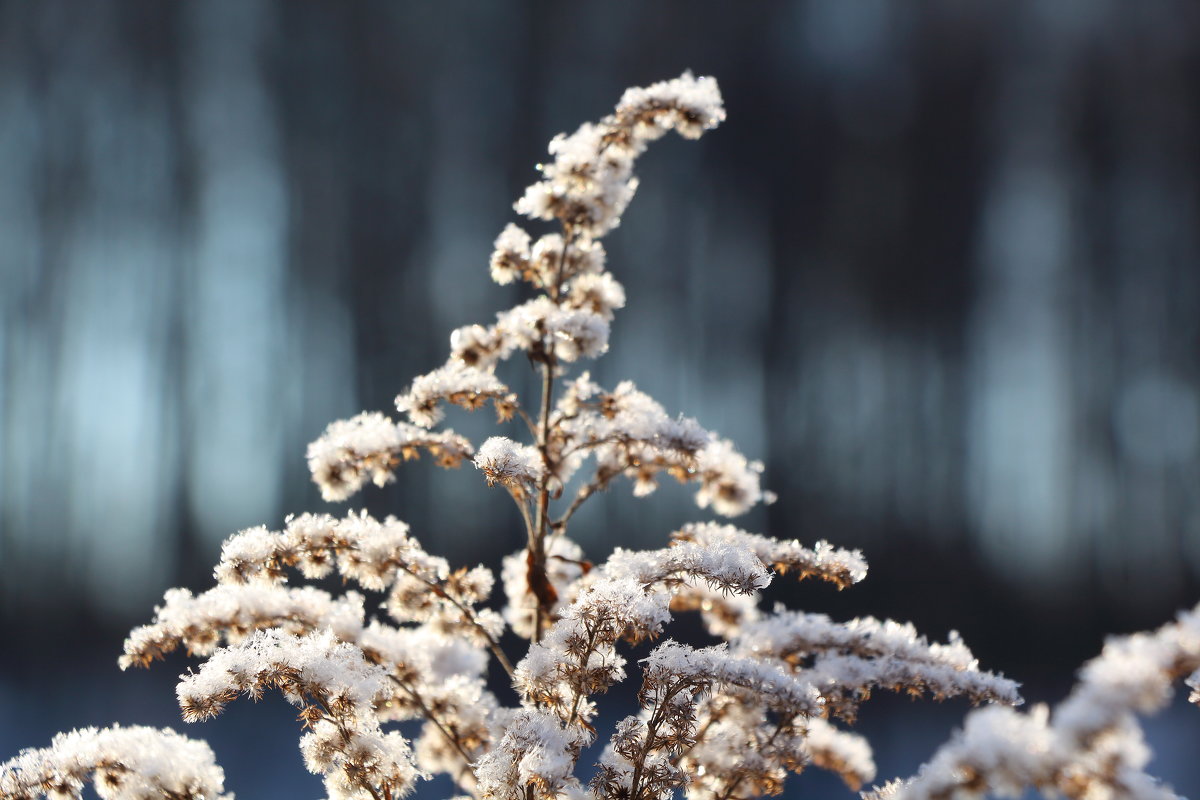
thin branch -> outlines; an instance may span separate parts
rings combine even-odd
[[[407,682],[402,680],[390,672],[387,676],[408,694],[409,698],[417,705],[424,717],[434,725],[448,742],[452,744],[463,759],[468,770],[473,759],[457,737],[450,732],[445,726],[434,714],[417,691]],[[461,779],[463,773],[460,773],[458,783],[463,786]]]
[[[681,680],[670,687],[656,702],[655,709],[647,723],[647,729],[645,741],[634,766],[634,770],[630,783],[630,800],[639,800],[641,789],[638,785],[643,771],[645,759],[653,748],[653,744],[658,728],[663,722],[663,713],[673,697],[688,684],[688,680]]]
[[[600,626],[596,625],[595,627],[588,627],[589,639],[587,645],[578,657],[579,664],[582,668],[586,668],[592,653]],[[573,724],[577,717],[580,704],[584,695],[585,694],[576,687],[571,710],[566,725],[568,728]]]
[[[756,745],[757,749],[760,754],[765,752],[767,747],[772,744],[775,739],[787,726],[787,718],[781,717],[773,733],[768,737],[766,741]],[[730,800],[734,792],[746,776],[744,772],[737,776],[730,784],[722,794],[718,800]]]
[[[499,644],[483,626],[478,622],[473,610],[461,603],[445,591],[438,582],[428,580],[407,567],[400,567],[407,573],[431,589],[440,597],[446,600],[462,613],[465,620],[474,627],[487,642],[490,649],[510,678],[514,677],[515,671],[511,663],[501,648]]]
[[[518,405],[516,408],[516,412],[525,423],[531,435],[537,436],[538,429],[536,424],[534,421],[523,408]]]
[[[348,748],[352,741],[350,733],[342,719],[334,713],[328,704],[319,692],[311,692],[310,695],[324,712],[324,719],[334,725],[340,734],[344,743]],[[359,785],[367,789],[375,800],[383,800],[376,788],[366,781],[361,781]]]
[[[564,533],[568,522],[576,512],[592,495],[606,487],[608,483],[616,474],[608,470],[600,469],[588,484],[581,486],[570,504],[564,512],[551,526],[556,534]]]
[[[717,721],[717,718],[710,714],[708,719],[704,724],[697,732],[692,741],[677,754],[670,759],[672,764],[677,766],[693,749],[703,741],[709,730]]]

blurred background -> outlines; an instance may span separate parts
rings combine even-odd
[[[332,419],[388,409],[413,376],[443,362],[451,328],[491,318],[526,296],[487,280],[487,256],[551,136],[606,114],[625,88],[693,71],[718,77],[730,119],[698,144],[664,139],[639,162],[642,189],[606,248],[630,299],[593,374],[609,386],[624,378],[762,458],[779,503],[737,521],[751,530],[863,548],[873,573],[854,590],[783,589],[777,598],[843,618],[865,613],[911,620],[934,637],[958,628],[984,664],[1025,682],[1027,698],[1057,701],[1106,634],[1155,627],[1200,596],[1200,7],[1186,2],[1096,0],[567,3],[294,3],[235,0],[89,3],[0,1],[0,624],[0,761],[77,724],[178,723],[171,683],[186,661],[127,675],[115,668],[123,637],[171,586],[205,589],[223,537],[304,510],[331,510],[309,483],[303,449]],[[365,492],[350,505],[403,517],[430,549],[458,562],[494,564],[522,543],[510,503],[469,468],[446,474],[425,461],[403,468],[395,485]],[[276,698],[185,732],[210,739],[240,796],[320,795],[319,782],[302,773],[292,710]],[[572,534],[598,559],[615,546],[659,546],[681,522],[708,517],[675,485],[638,501],[622,485],[578,515]],[[911,773],[962,717],[964,706],[885,700],[862,713],[884,777]],[[1177,706],[1148,724],[1159,773],[1183,793],[1200,794],[1199,715]],[[476,438],[494,430],[490,416],[451,415],[453,427]],[[788,792],[841,796],[836,786],[805,774]],[[514,360],[502,377],[522,387],[530,369]],[[420,797],[448,796],[449,785],[433,784]]]

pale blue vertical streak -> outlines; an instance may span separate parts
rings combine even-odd
[[[187,307],[187,410],[190,428],[187,456],[190,509],[203,537],[222,538],[238,528],[270,520],[279,510],[282,444],[281,393],[292,391],[283,359],[286,352],[284,320],[285,240],[288,210],[274,109],[262,69],[266,41],[272,29],[272,5],[238,0],[188,5],[184,71],[188,130],[193,143],[197,183],[197,203]]]

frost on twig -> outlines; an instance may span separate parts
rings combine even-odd
[[[261,526],[243,531],[225,541],[215,575],[222,587],[193,599],[188,593],[170,592],[153,625],[135,630],[127,643],[123,666],[144,665],[183,644],[193,653],[208,653],[221,635],[237,637],[271,623],[339,628],[356,615],[361,623],[361,601],[351,596],[338,603],[319,590],[280,592],[236,590],[239,585],[274,586],[284,582],[289,568],[297,569],[307,578],[321,579],[334,571],[369,590],[389,592],[387,610],[398,622],[428,622],[444,633],[461,635],[492,647],[504,626],[499,613],[476,606],[489,597],[495,577],[484,567],[451,571],[446,559],[428,554],[409,533],[408,525],[391,517],[379,522],[365,513],[351,513],[340,519],[327,515],[306,514],[289,518],[284,530],[276,533]]]
[[[451,431],[431,432],[417,426],[394,422],[379,412],[364,412],[352,418],[331,423],[320,438],[310,444],[307,453],[308,465],[313,479],[326,501],[342,501],[359,491],[368,480],[381,487],[394,479],[394,471],[400,462],[417,458],[422,450],[429,452],[440,466],[453,469],[472,454],[470,442]]]
[[[700,704],[698,730],[694,742],[685,749],[677,763],[691,779],[684,792],[692,800],[716,800],[720,798],[748,798],[779,794],[789,772],[798,773],[810,765],[836,773],[853,791],[875,777],[875,766],[870,747],[861,736],[839,730],[820,717],[772,718],[762,703],[746,702],[745,698],[719,693]]]
[[[508,722],[503,736],[492,750],[479,761],[475,768],[481,796],[501,800],[553,800],[566,789],[579,786],[572,773],[581,748],[588,742],[587,736],[579,730],[563,729],[555,716],[536,709],[523,709],[514,713]]]
[[[217,586],[197,596],[185,589],[168,590],[152,624],[135,628],[126,640],[120,666],[124,669],[134,665],[144,667],[182,647],[191,656],[208,656],[221,644],[237,644],[258,630],[274,628],[298,635],[329,628],[343,641],[356,641],[363,626],[364,613],[362,596],[352,592],[336,600],[327,592],[311,587],[294,588],[268,584],[226,584]]]
[[[1004,707],[983,708],[968,715],[963,729],[908,781],[893,781],[863,794],[864,800],[894,800],[981,798],[991,795],[1021,797],[1027,787],[1037,788],[1048,797],[1089,798],[1135,798],[1139,800],[1175,800],[1176,794],[1142,771],[1150,756],[1138,726],[1131,721],[1113,729],[1091,749],[1072,746],[1050,722],[1047,708],[1040,704],[1023,713]]]
[[[452,359],[445,365],[415,379],[408,391],[396,398],[397,409],[402,413],[406,413],[413,424],[425,428],[430,428],[443,419],[444,413],[441,404],[447,402],[469,410],[478,409],[490,400],[494,404],[499,421],[504,421],[512,417],[517,407],[516,396],[490,372]]]
[[[969,715],[961,732],[939,750],[912,780],[892,782],[865,796],[869,798],[968,798],[993,793],[1017,795],[1029,786],[1046,794],[1078,798],[1092,797],[1175,798],[1173,792],[1142,771],[1150,758],[1136,715],[1157,712],[1171,700],[1173,683],[1200,669],[1200,605],[1156,631],[1108,639],[1101,654],[1083,666],[1078,684],[1052,714],[1042,705],[1024,715],[1008,709],[982,709]]]
[[[715,127],[726,117],[716,80],[707,77],[697,79],[686,73],[680,78],[626,91],[614,113],[596,124],[586,123],[571,135],[558,135],[550,144],[549,151],[555,160],[541,167],[543,179],[529,187],[516,205],[517,211],[530,217],[547,220],[558,219],[563,225],[582,232],[587,238],[599,238],[617,225],[638,184],[632,173],[632,164],[648,144],[673,129],[686,138],[697,138],[706,130]]]
[[[687,524],[672,535],[673,542],[709,546],[721,545],[741,547],[752,553],[767,567],[780,574],[789,574],[799,579],[815,578],[832,583],[840,589],[861,581],[866,576],[867,565],[860,552],[835,548],[822,540],[811,549],[794,540],[780,540],[744,531],[733,526],[708,522]],[[672,596],[671,607],[672,611],[699,611],[710,633],[728,640],[739,634],[744,626],[761,619],[758,594],[733,595],[700,585],[683,587]]]
[[[678,765],[678,757],[695,742],[697,701],[718,687],[752,703],[759,702],[786,721],[821,715],[823,702],[813,687],[772,664],[755,659],[733,656],[722,646],[698,650],[669,641],[656,648],[644,662],[643,681],[639,696],[642,714],[622,720],[603,755],[591,787],[601,798],[659,799],[687,783],[690,776]]]
[[[289,568],[294,568],[308,578],[323,578],[335,571],[345,578],[373,590],[385,590],[401,570],[432,581],[443,579],[450,572],[445,559],[428,554],[409,533],[409,526],[393,516],[379,522],[364,512],[351,512],[341,519],[325,514],[305,514],[287,517],[284,531],[274,532],[263,526],[247,529],[227,539],[222,547],[220,561],[213,572],[220,583],[283,583]]]
[[[770,579],[765,567],[752,553],[734,546],[708,548],[697,545],[685,545],[645,552],[616,551],[594,579],[562,613],[541,642],[533,645],[516,670],[516,684],[528,701],[544,706],[558,715],[567,725],[574,723],[585,725],[596,713],[589,696],[606,691],[613,684],[625,678],[625,659],[614,650],[618,640],[636,642],[657,634],[669,619],[670,592],[681,586],[700,584],[731,593],[749,594],[767,585]]]
[[[612,393],[603,390],[585,373],[570,383],[558,404],[555,416],[554,446],[559,454],[554,460],[556,485],[565,485],[589,455],[595,457],[595,476],[580,489],[580,500],[606,488],[614,478],[623,475],[634,481],[634,495],[644,496],[656,490],[658,477],[664,472],[682,482],[698,482],[697,503],[726,516],[738,516],[760,502],[770,502],[774,496],[760,488],[761,464],[744,458],[731,443],[704,429],[692,418],[669,416],[660,404],[625,380]]]
[[[478,370],[493,369],[498,361],[506,359],[519,350],[540,358],[551,358],[566,364],[584,358],[595,358],[607,351],[613,312],[625,304],[624,288],[608,273],[582,275],[569,281],[560,303],[543,295],[498,314],[496,324],[489,327],[473,325],[457,329],[451,336],[451,365]],[[413,399],[403,397],[406,410]],[[511,408],[498,405],[498,411],[508,412]]]
[[[115,726],[101,729],[92,727],[56,735],[48,748],[23,750],[17,757],[0,765],[0,796],[8,800],[32,800],[39,797],[81,798],[86,784],[91,783],[97,795],[104,800],[159,800],[164,797],[180,800],[232,800],[232,795],[224,795],[224,775],[207,743],[190,739],[168,729]]]
[[[604,272],[606,254],[600,241],[577,242],[574,247],[567,249],[563,237],[555,233],[544,235],[531,245],[531,236],[517,224],[509,223],[495,241],[490,264],[492,279],[503,285],[519,279],[543,289],[552,289],[557,281],[568,281],[590,275],[598,275]]]
[[[152,624],[135,629],[126,641],[121,667],[144,666],[183,646],[191,655],[211,655],[220,644],[241,645],[258,630],[300,636],[325,631],[360,651],[366,661],[382,668],[390,683],[393,695],[373,712],[380,720],[422,719],[427,722],[417,742],[417,761],[429,772],[447,772],[467,790],[475,784],[469,767],[490,745],[495,733],[491,716],[498,704],[484,686],[485,646],[502,656],[496,641],[503,624],[496,612],[474,607],[490,594],[493,577],[485,568],[451,571],[445,560],[426,553],[397,519],[377,521],[364,514],[350,514],[344,520],[321,514],[290,518],[284,531],[274,533],[262,527],[240,532],[225,543],[215,574],[221,583],[196,597],[186,590],[169,590]],[[352,591],[337,599],[321,589],[283,585],[290,567],[318,579],[335,571],[371,590],[390,591],[387,606],[398,621],[420,623],[414,627],[396,628],[376,620],[364,627],[363,597]]]
[[[964,695],[974,703],[993,702],[1018,705],[1021,701],[1015,682],[979,669],[977,661],[955,632],[946,644],[930,643],[911,625],[865,617],[837,624],[824,615],[781,610],[745,627],[732,644],[733,651],[781,661],[812,682],[822,694],[831,713],[852,722],[858,706],[876,687],[915,696],[928,693],[938,700]]]
[[[398,732],[383,733],[376,710],[394,694],[385,670],[366,661],[360,648],[338,641],[329,633],[297,637],[276,630],[260,631],[237,646],[217,650],[197,672],[183,677],[176,690],[185,721],[199,721],[215,716],[239,694],[258,699],[274,688],[300,710],[300,718],[308,731],[299,744],[308,770],[323,776],[329,797],[362,800],[406,796],[420,776],[407,742]]]
[[[815,578],[829,582],[843,589],[864,579],[867,573],[867,564],[860,551],[835,548],[827,542],[821,540],[812,548],[805,547],[795,540],[780,540],[744,531],[730,525],[711,523],[689,523],[673,534],[674,541],[695,543],[708,546],[722,544],[739,546],[751,551],[766,565],[780,574],[792,574],[799,579]]]

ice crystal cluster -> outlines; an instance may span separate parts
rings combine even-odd
[[[637,187],[634,163],[650,143],[671,131],[695,140],[726,116],[715,79],[685,75],[626,92],[611,115],[550,142],[551,159],[514,207],[523,215],[558,226],[540,237],[513,223],[497,236],[489,267],[496,283],[528,283],[534,299],[451,334],[449,360],[413,382],[395,401],[401,422],[374,411],[332,423],[307,451],[310,473],[327,501],[345,501],[366,486],[391,482],[400,464],[426,453],[442,468],[472,463],[482,484],[508,493],[526,530],[526,546],[503,560],[500,581],[503,599],[492,601],[497,576],[486,566],[457,566],[425,550],[403,521],[355,512],[290,516],[279,530],[251,528],[228,538],[206,591],[169,590],[151,622],[130,632],[119,664],[143,667],[179,649],[202,662],[179,680],[177,694],[184,721],[205,721],[237,699],[277,693],[298,709],[304,764],[322,777],[329,798],[397,800],[434,774],[447,774],[463,796],[501,800],[662,800],[679,792],[694,800],[740,800],[781,793],[786,777],[810,767],[833,771],[854,791],[876,778],[870,745],[849,729],[862,702],[877,690],[985,703],[917,775],[864,793],[868,798],[952,798],[1020,794],[1029,787],[1071,798],[1168,798],[1172,793],[1142,772],[1148,756],[1135,715],[1156,710],[1170,698],[1173,681],[1186,679],[1200,697],[1200,610],[1154,633],[1114,640],[1082,672],[1077,690],[1053,713],[1041,706],[1020,713],[1016,683],[982,670],[959,636],[932,643],[907,624],[867,617],[839,622],[819,614],[762,606],[759,593],[780,575],[848,588],[867,575],[859,552],[772,538],[713,521],[683,524],[656,550],[587,554],[567,535],[572,516],[593,495],[627,479],[635,496],[647,496],[665,476],[695,486],[698,507],[731,518],[773,498],[760,484],[762,466],[692,418],[673,415],[628,381],[606,390],[575,364],[604,354],[625,291],[608,269],[602,239],[617,226]],[[224,777],[207,746],[170,731],[117,727],[60,734],[47,749],[28,749],[0,767],[0,798],[79,797],[89,781],[102,798],[221,798]],[[507,433],[475,444],[441,425],[448,405],[473,411],[490,404]],[[600,731],[597,711],[609,689],[626,680],[635,686],[639,711]],[[697,648],[668,638],[672,616],[696,611],[719,644]],[[528,364],[540,373],[540,396],[526,404],[502,377]],[[346,589],[338,594],[302,582],[337,575]],[[510,685],[497,695],[486,680],[492,666]],[[508,654],[521,639],[528,641],[521,659]]]

